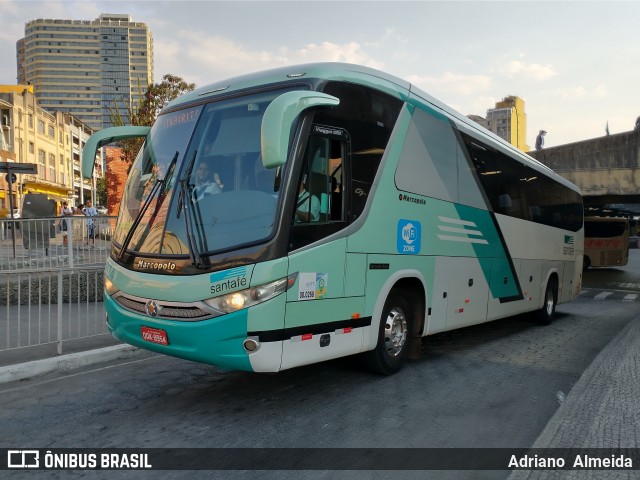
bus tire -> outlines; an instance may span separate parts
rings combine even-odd
[[[546,288],[542,308],[537,313],[537,318],[539,324],[546,325],[552,323],[557,303],[558,291],[557,281],[555,277],[549,278]]]
[[[392,289],[385,302],[380,320],[378,339],[375,349],[363,354],[364,365],[371,371],[384,375],[392,375],[401,369],[408,354],[413,321],[413,309],[401,289]]]

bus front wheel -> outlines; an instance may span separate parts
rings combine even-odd
[[[545,325],[549,325],[552,321],[554,316],[557,303],[557,297],[558,293],[557,280],[553,277],[549,279],[545,292],[544,301],[541,309],[537,313],[537,319],[540,324]]]
[[[400,289],[392,289],[385,302],[380,320],[378,339],[375,349],[364,354],[363,359],[366,367],[371,371],[385,375],[392,375],[401,369],[408,352],[411,335],[413,319],[413,310],[410,303]]]

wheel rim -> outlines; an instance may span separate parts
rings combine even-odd
[[[402,309],[398,307],[394,307],[389,312],[385,322],[384,340],[387,353],[392,357],[397,357],[402,351],[407,339],[407,323],[405,315]]]
[[[548,316],[552,315],[554,311],[554,295],[551,289],[547,289],[546,300],[546,312]]]

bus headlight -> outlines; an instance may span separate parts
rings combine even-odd
[[[284,278],[268,283],[224,295],[206,300],[205,303],[221,313],[230,313],[256,305],[275,297],[288,290],[296,282],[297,272]]]
[[[110,279],[105,275],[104,278],[104,288],[107,294],[111,296],[117,292],[118,290]]]

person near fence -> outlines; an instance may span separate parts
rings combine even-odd
[[[96,231],[97,227],[93,218],[89,218],[87,221],[87,241],[84,245],[89,245],[89,240],[91,240],[91,245],[94,246],[95,244],[95,237],[97,233]],[[83,210],[84,215],[89,217],[93,217],[97,215],[97,211],[95,207],[92,206],[92,200],[87,200],[86,204]]]
[[[60,229],[62,233],[63,239],[63,245],[66,246],[68,245],[68,233],[69,225],[68,220],[64,219],[60,221]],[[63,200],[60,215],[64,217],[73,215],[72,209],[68,206],[68,202],[64,201]]]

